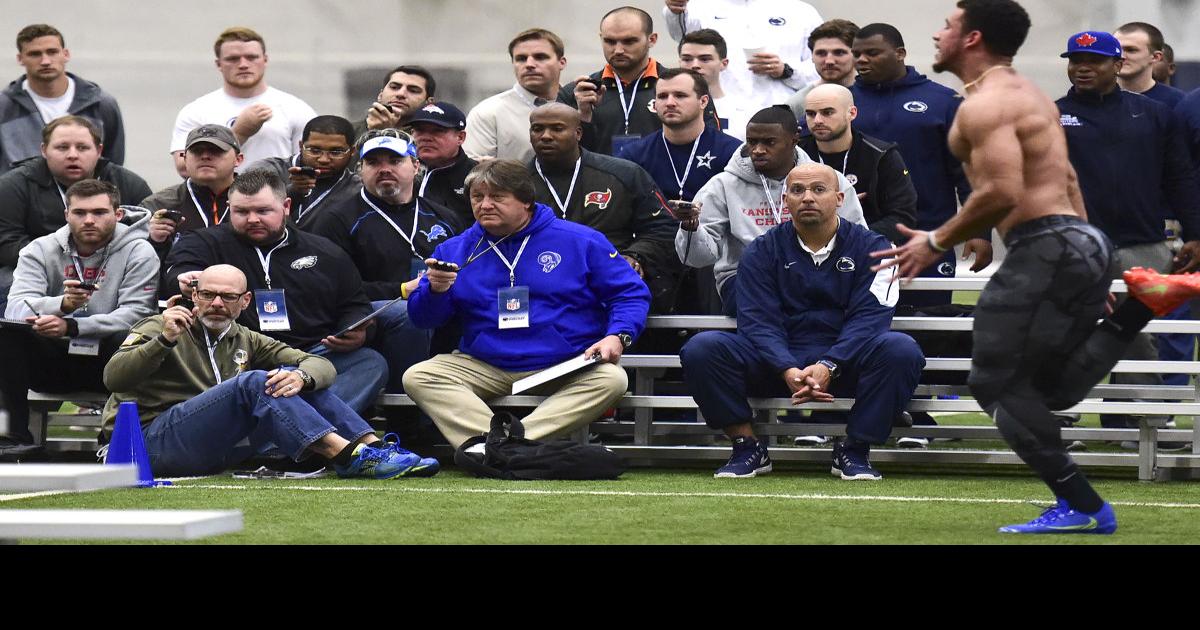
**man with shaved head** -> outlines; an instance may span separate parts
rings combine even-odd
[[[888,243],[884,237],[838,216],[838,208],[845,200],[836,171],[825,164],[799,164],[787,175],[783,200],[791,218],[747,245],[741,257],[738,283],[737,332],[707,331],[692,338],[680,353],[686,383],[709,426],[723,431],[733,441],[733,455],[714,476],[744,478],[772,471],[766,443],[755,438],[748,398],[791,396],[793,404],[832,401],[835,396],[856,398],[848,415],[845,439],[834,446],[832,472],[845,480],[882,479],[867,459],[871,445],[885,442],[891,431],[892,419],[907,406],[926,361],[910,336],[889,331],[899,292],[890,268],[873,273],[870,252]]]
[[[821,84],[809,91],[804,104],[804,113],[809,135],[802,136],[799,145],[813,160],[828,165],[842,173],[858,193],[868,227],[895,242],[903,241],[895,226],[899,223],[914,223],[917,207],[917,194],[896,144],[877,139],[854,130],[852,124],[857,115],[853,95],[848,88],[837,84]]]
[[[646,283],[653,294],[652,312],[667,312],[673,303],[676,281],[681,268],[672,250],[672,240],[675,228],[669,212],[660,202],[658,190],[649,174],[634,162],[588,151],[580,146],[583,131],[579,112],[570,106],[555,102],[536,107],[530,115],[530,141],[536,155],[528,166],[535,185],[535,200],[550,207],[558,217],[588,226],[602,233]]]
[[[363,419],[328,389],[337,373],[328,359],[300,351],[242,326],[235,321],[251,300],[246,277],[237,267],[221,264],[203,269],[190,296],[195,305],[189,308],[173,297],[166,311],[138,322],[104,369],[104,383],[112,393],[104,410],[104,437],[110,438],[120,402],[136,402],[152,470],[157,477],[214,474],[274,445],[298,461],[315,454],[331,461],[339,476],[378,478],[433,475],[438,471],[438,460],[424,459],[393,444],[382,444]]]

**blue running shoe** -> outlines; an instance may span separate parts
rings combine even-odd
[[[423,477],[431,477],[437,474],[440,469],[440,462],[435,458],[420,457],[420,460],[406,476]],[[416,454],[400,447],[400,441],[399,436],[395,433],[388,433],[383,437],[383,443],[390,448],[403,456],[412,456]]]
[[[1005,526],[998,529],[999,533],[1042,534],[1068,534],[1072,533],[1093,534],[1113,534],[1117,528],[1117,523],[1112,505],[1106,502],[1100,510],[1093,514],[1078,512],[1070,508],[1065,501],[1059,499],[1057,504],[1048,508],[1038,517],[1027,523]]]
[[[739,437],[733,439],[733,453],[727,464],[718,469],[714,475],[715,478],[751,478],[757,475],[771,472],[772,466],[767,450],[766,444],[754,438]]]
[[[865,448],[846,447],[845,441],[839,441],[834,445],[831,474],[838,476],[843,480],[881,480],[882,476],[870,463],[868,457],[869,447]]]
[[[361,477],[379,479],[387,479],[407,475],[420,463],[420,457],[404,450],[403,454],[394,450],[389,446],[380,448],[360,443],[353,452],[354,456],[351,462],[345,466],[334,465],[334,468],[339,477]]]

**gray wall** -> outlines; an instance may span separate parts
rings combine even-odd
[[[452,85],[444,96],[466,106],[513,84],[505,47],[512,34],[535,24],[558,32],[567,41],[567,77],[596,70],[603,63],[596,34],[600,16],[618,3],[575,0],[513,2],[509,0],[356,0],[335,4],[310,0],[207,0],[204,4],[139,0],[58,0],[51,3],[7,3],[5,15],[11,38],[24,23],[47,22],[61,28],[74,57],[68,69],[100,84],[120,100],[127,126],[127,165],[147,178],[154,189],[177,182],[167,152],[174,117],[181,106],[220,85],[210,48],[217,33],[231,25],[248,25],[265,35],[270,61],[268,80],[274,86],[302,97],[319,112],[361,116],[363,103],[348,96],[349,91],[369,99],[373,87],[348,85],[346,77],[356,70],[381,73],[399,63],[416,63],[443,70]],[[1171,20],[1167,38],[1181,43],[1181,56],[1198,47],[1192,0],[1067,2],[1062,0],[1030,0],[1024,3],[1033,16],[1035,27],[1017,65],[1053,96],[1065,91],[1065,64],[1057,57],[1070,33],[1087,28],[1108,28],[1127,19]],[[953,6],[953,0],[811,0],[824,18],[843,17],[864,24],[875,20],[893,23],[905,34],[912,64],[928,73],[933,51],[930,37]],[[674,46],[664,31],[652,54],[673,65]],[[635,0],[632,4],[649,10],[659,23],[661,1]],[[936,79],[958,88],[956,79],[944,74]],[[13,62],[9,77],[16,78],[22,69]]]

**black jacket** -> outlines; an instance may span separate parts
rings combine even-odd
[[[39,157],[27,161],[0,177],[0,267],[16,266],[18,251],[35,238],[51,233],[65,225],[65,207],[59,186],[51,174],[45,158]],[[129,170],[101,158],[96,165],[94,177],[117,186],[122,204],[136,204],[151,193],[149,187],[141,177]]]
[[[603,86],[607,89],[593,111],[592,121],[583,124],[583,148],[607,155],[613,155],[612,137],[626,133],[625,118],[617,85],[618,80],[606,64],[605,69],[592,73],[589,77],[593,82]],[[649,72],[638,82],[629,117],[628,134],[643,136],[661,129],[661,122],[653,108],[658,75],[667,68],[650,58],[653,72]],[[577,82],[571,82],[561,87],[557,100],[573,107],[579,108],[573,92]],[[704,113],[706,124],[720,130],[720,123],[711,100]],[[625,87],[626,100],[628,104],[634,85]]]
[[[175,238],[162,243],[151,242],[159,256],[164,262],[174,243],[186,232],[201,230],[213,225],[224,223],[228,218],[228,189],[216,194],[205,186],[193,183],[189,187],[190,179],[183,182],[163,189],[145,198],[140,205],[148,210],[155,211],[165,209],[181,212],[184,217],[183,223],[177,225]],[[197,200],[203,209],[196,207]],[[194,193],[195,201],[191,198]]]
[[[20,86],[26,77],[22,75],[7,86],[0,94],[0,174],[15,167],[17,163],[40,155],[41,133],[45,123],[29,93]],[[104,91],[96,84],[67,72],[75,82],[75,95],[68,109],[70,114],[84,117],[92,121],[100,128],[103,147],[102,156],[115,164],[123,164],[125,150],[123,122],[119,107],[114,97]]]
[[[1163,221],[1166,210],[1174,210],[1182,224],[1184,241],[1200,240],[1200,190],[1194,173],[1185,133],[1177,117],[1168,106],[1142,95],[1119,90],[1103,96],[1083,94],[1073,88],[1057,102],[1061,125],[1066,135],[1070,160],[1077,174],[1089,220],[1103,231],[1117,247],[1166,241]]]
[[[388,204],[365,190],[323,210],[309,228],[311,233],[327,238],[348,253],[362,277],[364,289],[370,301],[389,300],[400,296],[400,286],[414,277],[412,273],[414,258],[425,259],[431,256],[435,247],[472,224],[461,223],[449,209],[429,199],[420,199],[416,233],[413,239],[416,250],[363,199],[363,194],[407,234],[412,228],[416,203],[412,202],[398,206]]]
[[[414,179],[414,195],[419,195],[423,199],[428,199],[452,211],[459,222],[467,226],[475,223],[469,199],[464,187],[465,177],[479,163],[468,157],[460,148],[457,157],[449,166],[433,169],[425,169],[421,176]],[[420,190],[424,181],[424,191]]]
[[[798,145],[815,161],[822,162],[839,171],[843,173],[858,193],[867,193],[860,200],[865,218],[870,229],[883,235],[895,244],[905,241],[896,228],[897,223],[915,227],[918,196],[896,144],[883,141],[852,129],[853,139],[849,154],[841,153],[831,156],[823,156],[818,150],[816,137],[809,135],[802,136]]]
[[[667,294],[682,268],[674,249],[674,238],[677,225],[659,201],[658,189],[650,175],[642,168],[633,162],[581,149],[582,157],[578,178],[567,205],[565,217],[535,165],[536,159],[528,165],[535,187],[535,200],[550,207],[557,216],[592,228],[602,233],[617,250],[638,260],[644,269],[645,278],[655,300],[654,309],[658,313],[670,306],[663,301],[674,297]],[[560,196],[567,195],[574,169],[574,164],[563,172],[542,169]]]
[[[344,200],[357,195],[362,185],[352,160],[338,178],[319,178],[315,187],[305,196],[288,185],[288,196],[291,200],[290,221],[301,229],[311,232],[316,218],[320,213]],[[298,154],[290,157],[274,157],[261,160],[250,165],[243,172],[260,168],[274,170],[286,182],[290,181],[289,168],[298,165]]]
[[[271,288],[285,290],[285,298],[291,330],[262,333],[298,349],[307,350],[323,339],[369,314],[372,309],[364,291],[359,273],[345,252],[328,240],[288,226],[286,230],[288,243],[273,252],[270,263]],[[185,232],[172,249],[165,264],[161,295],[165,298],[178,292],[178,275],[190,271],[202,270],[217,263],[230,264],[242,270],[248,280],[248,288],[253,291],[267,288],[261,262],[254,246],[239,239],[228,222],[214,228]],[[237,321],[253,330],[261,333],[253,301]]]

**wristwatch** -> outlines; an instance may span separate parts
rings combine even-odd
[[[303,382],[303,387],[301,389],[308,390],[314,387],[315,383],[314,378],[302,369],[297,369],[293,371],[300,376]]]
[[[794,73],[794,69],[789,65],[785,63],[783,67],[782,74],[777,78],[780,80],[784,80],[788,79],[792,77]]]
[[[825,367],[829,370],[831,380],[836,379],[839,374],[840,370],[839,366],[832,361],[825,359],[820,359],[816,363]]]
[[[633,338],[630,334],[626,333],[618,333],[617,335],[623,345],[623,349],[627,349],[633,344]]]

